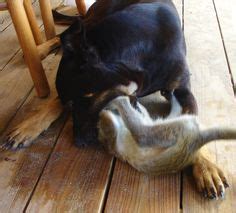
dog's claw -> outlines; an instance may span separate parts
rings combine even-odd
[[[226,179],[225,181],[224,179],[223,183],[225,188],[228,188],[229,186],[229,185]]]
[[[220,186],[219,192],[218,196],[220,197],[218,198],[224,199],[225,195],[224,191],[223,186]]]
[[[23,143],[19,143],[17,147],[17,149],[19,149],[23,148],[24,144],[23,146]]]
[[[216,190],[212,187],[210,189],[210,193],[209,198],[212,199],[217,199],[217,194]]]
[[[203,191],[203,195],[206,199],[208,196],[208,194],[206,189],[204,189]]]
[[[3,144],[1,145],[1,149],[4,150],[12,150],[21,149],[29,145],[31,141],[27,140],[28,138],[27,136],[23,136],[23,134],[21,134],[19,130],[15,129],[17,130],[12,131],[6,135]]]
[[[13,138],[12,140],[9,136],[5,141],[1,146],[1,147],[3,150],[7,150],[11,149],[15,142]]]

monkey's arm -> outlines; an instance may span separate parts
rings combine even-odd
[[[176,117],[181,115],[182,111],[182,108],[180,104],[173,93],[172,91],[171,93],[171,100],[170,98],[171,102],[170,100],[171,104],[171,110],[167,118],[168,119]]]
[[[136,141],[140,146],[154,146],[167,147],[171,146],[176,143],[176,134],[178,134],[177,130],[178,128],[178,124],[172,122],[172,123],[163,122],[162,120],[159,121],[157,120],[154,125],[154,122],[148,123],[148,118],[146,121],[146,117],[141,113],[134,109],[130,103],[129,98],[125,96],[126,97],[122,96],[114,100],[114,104],[118,110],[126,126],[129,130]]]

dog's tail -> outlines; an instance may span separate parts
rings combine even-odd
[[[235,143],[236,141],[236,128],[218,127],[213,127],[215,128],[211,128],[204,130],[203,129],[200,133],[199,141],[197,141],[195,145],[196,147],[196,149],[198,149],[204,145],[208,143],[217,140],[215,141],[226,140],[234,140]]]
[[[78,16],[71,16],[65,15],[60,13],[55,10],[52,10],[53,17],[54,21],[56,24],[65,25],[70,25],[76,21],[77,20]],[[81,19],[82,17],[83,16],[79,16]]]

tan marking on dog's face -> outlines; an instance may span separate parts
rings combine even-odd
[[[85,94],[84,97],[92,97],[96,94],[94,93],[87,93],[89,94]]]

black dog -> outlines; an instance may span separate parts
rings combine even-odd
[[[77,145],[86,144],[95,141],[96,135],[96,124],[100,107],[94,114],[94,110],[90,111],[90,107],[96,98],[96,94],[112,88],[117,85],[122,84],[126,85],[131,81],[135,81],[138,85],[137,97],[141,97],[160,90],[162,94],[168,96],[169,91],[175,91],[175,95],[182,106],[185,113],[197,113],[197,107],[195,99],[190,90],[189,73],[188,67],[186,61],[186,52],[185,43],[180,21],[175,7],[171,1],[167,0],[148,1],[130,0],[99,0],[90,8],[87,14],[83,19],[79,18],[61,35],[61,39],[63,50],[63,54],[58,71],[56,83],[59,96],[63,103],[73,101],[73,112],[74,130]]]

